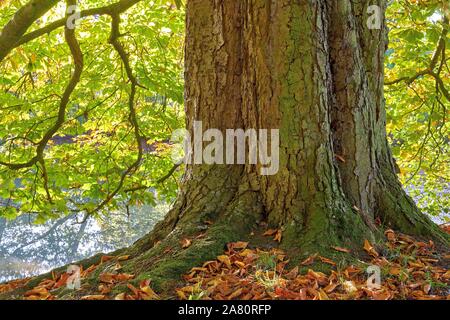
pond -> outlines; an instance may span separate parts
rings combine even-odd
[[[154,207],[146,205],[139,207],[130,207],[129,215],[125,214],[126,210],[111,213],[107,216],[89,220],[83,224],[78,223],[83,218],[74,215],[64,217],[58,220],[50,221],[42,225],[32,225],[33,217],[26,215],[21,216],[11,222],[0,217],[0,282],[25,277],[42,273],[63,265],[86,258],[100,252],[110,252],[128,246],[150,231],[157,222],[161,220],[169,209],[170,205],[165,203],[161,203]],[[444,222],[440,217],[430,217],[439,224]],[[446,197],[450,196],[450,187],[441,195]],[[420,191],[421,188],[409,187],[408,191]],[[415,200],[419,201],[421,196],[417,196]]]
[[[42,273],[52,269],[93,255],[100,252],[110,252],[128,246],[150,231],[158,221],[162,219],[169,208],[169,204],[160,204],[155,207],[148,206],[134,207],[130,208],[129,213],[125,214],[125,210],[121,212],[112,212],[106,217],[101,217],[97,219],[90,219],[81,225],[82,216],[71,215],[39,225],[32,224],[33,217],[26,215],[21,216],[14,220],[10,221],[0,217],[0,283],[8,280],[30,276]]]

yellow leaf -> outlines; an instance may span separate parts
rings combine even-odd
[[[106,298],[106,296],[104,295],[87,295],[82,297],[81,296],[80,300],[105,300]]]
[[[217,259],[218,260],[223,263],[229,268],[231,268],[231,262],[228,256],[226,255],[220,255],[222,256],[218,256]]]
[[[123,255],[125,256],[120,256],[116,259],[119,261],[124,261],[129,259],[130,257],[130,255]]]
[[[148,286],[146,286],[141,288],[141,291],[145,293],[146,296],[143,297],[144,300],[158,300],[159,298],[159,296]]]
[[[188,299],[183,291],[179,290],[176,290],[176,292],[178,296],[181,300],[188,300]]]
[[[330,300],[328,296],[323,289],[320,289],[318,292],[319,301],[320,300]]]
[[[368,240],[366,239],[364,242],[364,250],[370,255],[374,257],[378,257],[379,255],[375,250]]]
[[[114,299],[117,300],[126,300],[126,293],[121,293],[117,295],[116,295]]]
[[[181,243],[182,248],[185,249],[191,246],[192,242],[190,239],[185,238],[185,239],[182,240]]]

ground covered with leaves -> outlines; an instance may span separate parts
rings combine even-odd
[[[282,299],[295,300],[351,300],[365,299],[378,300],[401,299],[425,299],[450,300],[450,253],[438,250],[432,241],[424,242],[402,234],[396,234],[392,229],[385,232],[387,243],[377,250],[367,239],[362,246],[368,258],[349,265],[345,265],[318,254],[311,255],[298,265],[289,267],[289,257],[285,252],[277,248],[252,248],[248,242],[239,242],[229,243],[224,253],[212,261],[206,261],[203,265],[192,268],[187,274],[183,275],[179,285],[173,293],[172,297],[184,300],[229,300],[233,299],[250,300]],[[130,256],[103,256],[98,264],[80,271],[81,280],[88,279],[100,265],[107,263],[111,265],[108,272],[99,273],[96,285],[96,292],[87,292],[81,287],[77,296],[80,300],[156,300],[162,297],[151,288],[151,279],[136,283],[134,274],[121,273],[121,262],[128,260]],[[73,278],[72,274],[52,272],[50,278],[42,280],[38,285],[15,298],[34,300],[52,300],[63,298],[61,292]],[[25,287],[32,279],[28,278],[9,282],[0,285],[0,295]],[[329,265],[331,271],[326,273],[315,270],[316,263]],[[332,249],[343,254],[353,255],[348,248],[334,247]],[[264,235],[280,238],[281,234],[278,230],[269,230]],[[377,284],[377,269],[381,282]]]

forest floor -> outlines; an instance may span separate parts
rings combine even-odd
[[[400,299],[427,299],[450,300],[450,254],[447,249],[438,248],[432,241],[418,240],[403,234],[397,234],[392,229],[385,232],[387,242],[382,246],[374,246],[367,240],[361,245],[366,255],[355,263],[347,264],[343,261],[337,262],[317,254],[310,256],[298,265],[289,267],[289,256],[275,245],[281,240],[282,235],[279,230],[268,230],[261,235],[271,239],[274,246],[253,247],[247,242],[237,242],[229,243],[225,251],[213,261],[207,261],[191,270],[180,278],[178,285],[171,293],[160,293],[153,291],[150,280],[137,281],[135,275],[121,272],[121,262],[128,260],[130,256],[102,256],[100,262],[80,271],[81,287],[68,296],[66,286],[73,278],[73,274],[53,272],[30,289],[33,278],[17,280],[0,285],[0,296],[15,292],[8,298],[15,299],[42,300],[69,299],[94,300],[155,300],[159,299],[206,300],[229,300],[233,299],[252,300],[277,299],[310,300],[347,300],[370,299],[377,300]],[[101,273],[91,280],[95,270],[102,264],[110,264],[109,271]],[[314,268],[316,264],[327,264],[330,268],[330,272],[321,272]],[[341,253],[351,255],[351,251],[347,248],[333,247],[332,249]],[[192,241],[185,238],[180,245],[181,249],[189,247]]]

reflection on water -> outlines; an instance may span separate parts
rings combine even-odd
[[[150,231],[153,227],[164,215],[168,209],[168,205],[159,205],[155,207],[146,206],[130,208],[128,215],[121,212],[111,213],[106,217],[88,220],[86,223],[80,224],[81,217],[74,215],[64,217],[58,220],[50,221],[43,225],[36,225],[32,223],[33,217],[23,215],[12,221],[0,217],[0,282],[42,273],[59,266],[91,256],[99,252],[109,252],[129,245]]]
[[[160,220],[169,209],[169,205],[161,204],[155,207],[147,206],[130,208],[129,215],[124,214],[125,210],[111,214],[97,220],[91,219],[83,224],[78,223],[76,215],[68,216],[55,221],[50,221],[43,225],[32,225],[33,217],[23,215],[12,222],[0,217],[0,282],[42,273],[52,269],[93,255],[99,252],[108,252],[128,246],[151,230],[156,223]],[[416,201],[420,202],[424,187],[411,187],[407,188]],[[448,197],[450,193],[450,187],[446,187],[440,197]],[[430,217],[438,224],[445,222],[441,217]],[[78,221],[83,219],[78,216]]]

